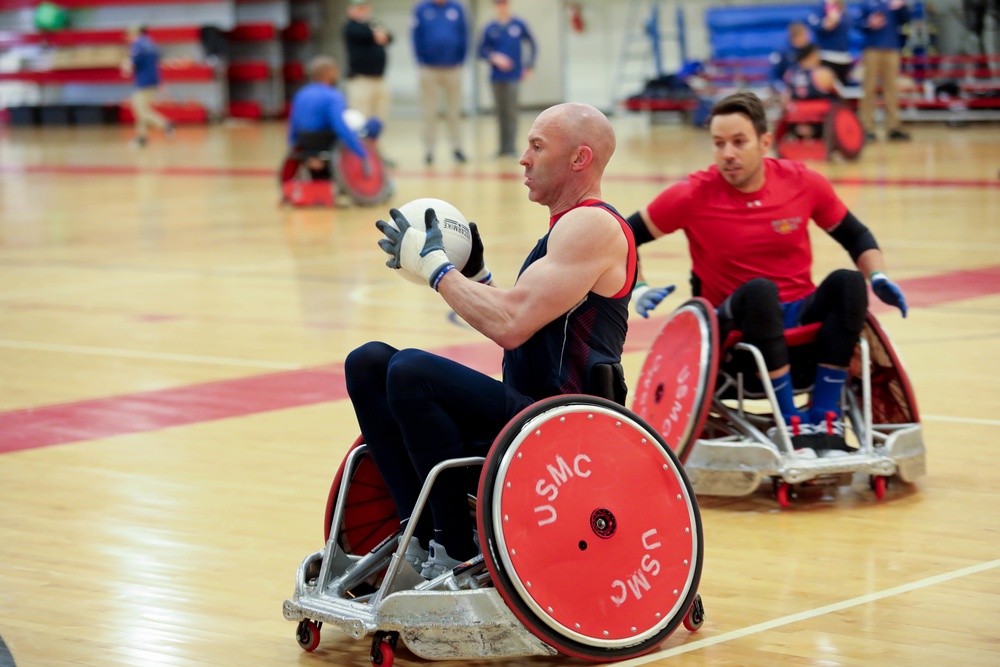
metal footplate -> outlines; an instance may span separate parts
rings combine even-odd
[[[879,447],[872,453],[856,453],[834,458],[808,459],[792,455],[781,455],[773,445],[742,440],[734,436],[714,440],[698,439],[684,467],[697,494],[728,496],[743,496],[754,492],[766,477],[779,477],[789,484],[798,484],[818,477],[860,472],[880,476],[890,476],[896,473],[898,467],[890,447]],[[898,448],[913,446],[911,440],[902,431],[897,434]],[[922,451],[917,460],[908,461],[908,469],[913,473],[922,462]]]
[[[893,459],[896,465],[899,476],[904,482],[911,483],[926,474],[925,447],[922,435],[922,426],[917,423],[912,424],[894,425],[888,435],[886,440],[879,449],[884,450],[887,456]],[[881,425],[874,425],[874,431],[885,431],[888,427]]]
[[[389,595],[377,605],[320,595],[313,595],[299,601],[285,600],[283,607],[284,618],[292,621],[310,619],[336,628],[358,639],[378,631],[396,631],[413,653],[424,659],[470,659],[502,656],[553,656],[558,652],[532,635],[509,609],[494,587],[475,590],[451,591],[402,591]]]

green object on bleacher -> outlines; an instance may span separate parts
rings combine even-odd
[[[36,28],[40,31],[55,31],[63,29],[67,27],[69,22],[67,10],[61,6],[48,2],[42,2],[36,9],[34,16],[34,23]]]

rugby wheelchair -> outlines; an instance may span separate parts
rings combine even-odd
[[[865,142],[864,131],[859,120],[851,108],[839,101],[826,99],[791,100],[784,105],[781,116],[775,124],[774,143],[776,152],[780,158],[799,160],[828,160],[836,152],[849,161],[859,157]]]
[[[704,608],[698,590],[703,560],[702,526],[695,496],[677,455],[649,425],[622,406],[623,392],[618,402],[589,395],[563,395],[539,401],[519,413],[495,439],[487,456],[447,460],[431,469],[403,535],[394,505],[361,437],[356,440],[332,482],[324,521],[325,547],[305,557],[296,573],[294,596],[283,604],[284,618],[297,622],[296,639],[304,651],[316,650],[325,624],[358,639],[373,635],[369,657],[374,665],[391,666],[400,637],[414,654],[425,659],[467,659],[565,655],[600,662],[623,660],[653,650],[681,624],[693,632],[704,622]],[[469,495],[470,511],[475,513],[481,554],[434,579],[425,581],[403,558],[433,485],[444,469],[481,467],[477,489]]]
[[[904,367],[875,316],[869,313],[852,361],[841,405],[851,452],[837,457],[806,458],[795,451],[758,348],[740,341],[739,332],[733,332],[721,343],[714,309],[705,299],[694,298],[677,308],[662,325],[641,370],[632,410],[656,429],[677,454],[697,495],[738,496],[750,495],[769,479],[781,507],[786,508],[800,489],[811,486],[846,486],[854,483],[854,475],[866,475],[876,498],[883,498],[891,478],[910,483],[925,474],[925,450],[916,400]],[[814,344],[819,323],[786,330],[794,385],[797,394],[810,391],[815,371]]]
[[[378,127],[373,125],[370,131],[364,133],[361,140],[370,159],[366,170],[364,161],[338,141],[330,148],[331,138],[324,136],[317,141],[307,137],[290,150],[283,161],[279,175],[282,204],[294,206],[336,206],[338,196],[348,196],[356,205],[373,206],[384,202],[394,193],[394,186],[384,162],[379,156],[377,145]],[[370,118],[369,123],[378,120]],[[312,133],[327,135],[331,133]]]

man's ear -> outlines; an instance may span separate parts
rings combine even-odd
[[[769,132],[765,132],[760,138],[760,143],[762,148],[765,152],[769,151],[772,146],[773,142],[773,135]]]
[[[580,146],[577,150],[572,165],[573,169],[578,171],[587,167],[593,160],[593,150],[588,146]]]

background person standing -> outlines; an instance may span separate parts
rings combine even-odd
[[[491,67],[491,83],[497,114],[499,134],[499,145],[498,156],[516,157],[515,144],[517,133],[517,119],[519,111],[519,82],[531,74],[537,53],[536,43],[526,23],[520,18],[511,16],[508,0],[494,0],[497,19],[487,24],[483,31],[478,49],[479,57],[489,62]],[[528,51],[528,58],[524,58],[525,46]]]
[[[394,38],[383,26],[372,19],[372,10],[370,0],[350,0],[347,12],[348,19],[343,30],[347,53],[347,97],[349,106],[363,113],[368,118],[375,117],[384,123],[388,120],[390,98],[387,84],[384,77],[387,64],[387,46]]]
[[[454,0],[424,0],[415,6],[412,17],[412,40],[419,71],[419,88],[423,126],[423,139],[425,147],[425,164],[433,163],[436,135],[439,95],[443,94],[445,101],[446,124],[455,160],[461,164],[467,161],[462,149],[461,114],[462,90],[461,81],[463,64],[468,50],[468,27],[463,6]]]
[[[174,129],[171,122],[151,106],[160,87],[159,52],[155,44],[149,36],[145,26],[133,26],[125,33],[130,45],[130,54],[128,59],[123,62],[121,68],[123,76],[134,77],[135,88],[131,96],[131,101],[136,133],[132,144],[142,148],[147,142],[147,127],[152,125],[164,131],[168,136],[172,135]]]
[[[860,24],[864,37],[862,60],[864,69],[863,82],[863,95],[859,105],[860,119],[865,131],[865,138],[869,141],[875,140],[875,122],[876,86],[881,82],[885,114],[885,122],[888,140],[910,140],[910,135],[902,130],[898,104],[898,75],[900,66],[901,30],[910,19],[910,11],[904,0],[866,0],[862,6]]]

